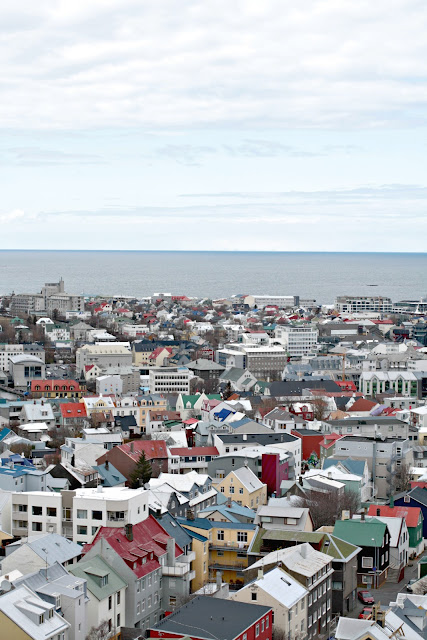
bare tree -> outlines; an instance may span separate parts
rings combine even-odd
[[[311,406],[312,404],[314,418],[319,421],[325,420],[329,414],[328,405],[326,401],[323,397],[318,397],[311,401]]]
[[[404,492],[411,488],[410,484],[412,479],[411,468],[406,462],[402,462],[398,468],[397,466],[396,472],[393,477],[393,485],[394,491],[399,492]]]
[[[108,621],[104,620],[100,625],[96,627],[92,627],[86,637],[86,640],[107,640],[111,637],[112,633],[109,629]]]
[[[297,498],[298,506],[309,508],[314,530],[322,526],[333,526],[336,520],[341,518],[343,509],[350,511],[350,516],[357,511],[360,505],[359,496],[354,492],[350,491],[346,492],[340,496],[336,496],[336,492],[320,491],[309,491],[305,497]]]

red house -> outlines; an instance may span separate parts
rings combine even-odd
[[[158,477],[162,471],[168,473],[168,451],[164,440],[138,440],[114,447],[96,460],[98,465],[105,463],[107,460],[129,480],[129,478],[143,451],[146,458],[150,463],[152,467],[153,477]]]
[[[316,454],[319,459],[320,457],[320,444],[324,438],[324,433],[321,433],[315,430],[307,429],[295,429],[291,431],[291,434],[301,438],[302,442],[302,446],[301,457],[304,460],[308,460],[313,452]]]
[[[189,637],[193,640],[211,640],[216,637],[225,640],[272,640],[272,608],[267,606],[245,603],[206,596],[198,596],[159,622],[148,630],[148,638],[180,638]]]

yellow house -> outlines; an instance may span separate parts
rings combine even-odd
[[[198,518],[194,520],[178,519],[181,526],[204,537],[208,537],[209,543],[209,581],[215,581],[218,570],[222,572],[222,580],[232,585],[243,585],[244,579],[243,571],[248,565],[247,550],[255,533],[256,525],[245,523],[216,522],[202,518]]]
[[[195,554],[195,559],[192,564],[193,571],[195,572],[195,576],[191,583],[191,592],[193,593],[204,586],[209,580],[209,536],[203,535],[187,529],[188,534],[192,537],[192,549]]]
[[[146,416],[148,412],[154,408],[157,410],[167,410],[167,400],[163,396],[157,395],[148,395],[139,399],[139,416],[137,422],[139,426],[146,425]]]
[[[245,466],[232,471],[215,486],[218,492],[223,493],[227,498],[236,502],[241,506],[247,507],[256,510],[258,506],[267,504],[267,485],[261,482],[253,472],[252,470]]]

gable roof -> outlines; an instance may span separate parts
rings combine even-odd
[[[369,547],[382,547],[384,536],[388,526],[375,518],[363,521],[358,519],[352,520],[340,520],[336,521],[333,532],[333,535],[356,546]]]
[[[384,517],[394,517],[405,518],[407,527],[417,527],[420,515],[420,513],[422,518],[422,510],[418,507],[397,506],[391,507],[387,505],[382,505],[370,504],[368,511],[368,515],[373,516],[379,515]],[[379,510],[379,514],[377,512]]]
[[[103,600],[114,594],[121,589],[128,586],[123,580],[105,560],[100,555],[96,555],[87,560],[80,560],[78,564],[74,565],[69,568],[70,573],[86,580],[88,589],[98,601]],[[108,576],[107,584],[101,587],[99,578]]]

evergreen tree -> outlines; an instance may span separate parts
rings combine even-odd
[[[151,478],[152,474],[152,468],[150,463],[145,456],[145,452],[142,452],[138,461],[134,469],[129,477],[129,483],[130,487],[134,489],[139,487],[148,483]]]

